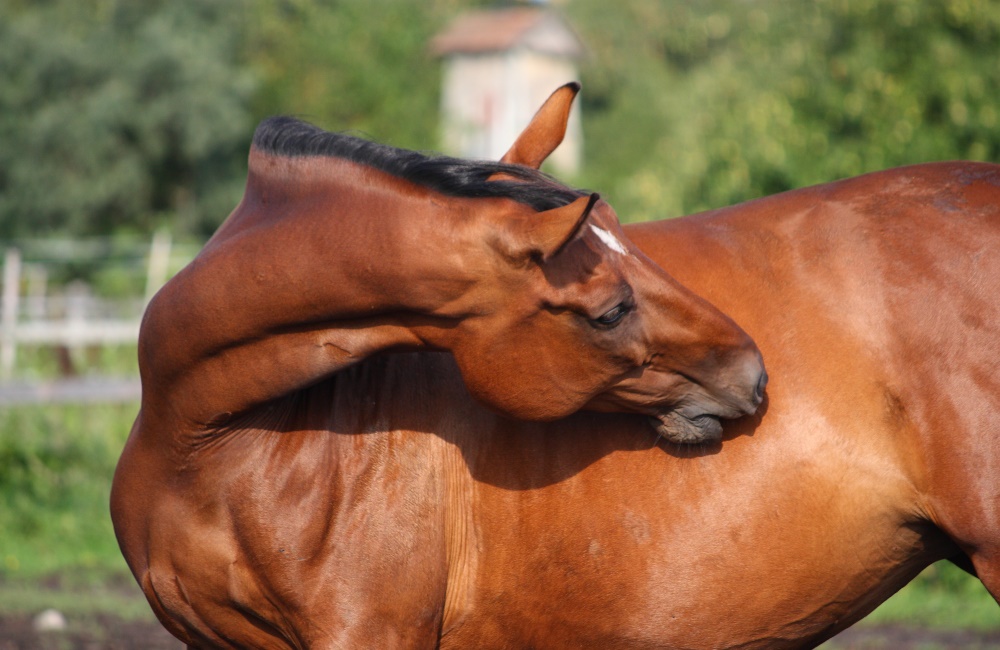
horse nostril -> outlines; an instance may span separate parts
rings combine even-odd
[[[758,405],[763,402],[765,390],[768,382],[768,376],[766,370],[762,370],[755,388],[755,400]]]

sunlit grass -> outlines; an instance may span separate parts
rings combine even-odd
[[[59,348],[47,345],[43,346],[20,345],[17,349],[16,360],[11,379],[18,381],[29,381],[50,380],[72,376],[90,376],[139,377],[136,344],[92,346],[77,348]]]
[[[1000,608],[981,582],[948,562],[942,561],[928,568],[919,576],[873,612],[864,620],[864,624],[879,624],[896,623],[910,626],[943,629],[972,629],[984,631],[1000,630]]]
[[[126,569],[117,547],[110,520],[108,501],[114,468],[138,408],[136,404],[118,405],[49,405],[0,409],[0,531],[0,579],[40,578],[54,574],[86,579],[124,573]]]
[[[153,621],[155,617],[136,583],[128,575],[128,580],[113,580],[69,587],[39,580],[18,580],[11,582],[0,582],[0,612],[4,615],[33,615],[48,609],[55,609],[68,617],[86,618],[99,613],[112,615],[116,618],[124,620],[140,620]]]

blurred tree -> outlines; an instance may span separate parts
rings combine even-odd
[[[456,0],[428,0],[420,3],[388,0],[256,0],[248,52],[262,78],[262,86],[254,101],[254,113],[259,117],[278,113],[295,115],[335,131],[352,130],[392,145],[423,150],[438,147],[440,66],[427,50],[432,35],[459,11],[473,3]]]
[[[0,0],[0,237],[47,233],[83,234],[125,230],[145,232],[167,221],[177,233],[208,234],[239,200],[253,122],[274,112],[299,115],[331,130],[356,130],[397,146],[428,150],[438,147],[439,65],[428,55],[427,42],[452,16],[489,0],[223,0]],[[598,0],[573,0],[560,5],[591,50],[583,71],[584,171],[573,182],[603,191],[626,219],[663,218],[894,165],[944,158],[996,159],[1000,154],[1000,115],[992,99],[1000,94],[1000,72],[993,49],[1000,40],[1000,4],[994,0],[817,0],[805,4],[767,0],[623,0],[612,5]]]
[[[0,30],[0,198],[0,237],[48,234],[93,234],[124,230],[146,232],[167,221],[175,231],[207,235],[239,199],[247,140],[252,126],[247,105],[254,87],[252,74],[235,61],[242,35],[229,16],[236,15],[236,0],[217,0],[208,4],[195,0],[45,0],[28,3],[4,0]]]
[[[1000,158],[1000,128],[995,98],[1000,95],[1000,68],[996,64],[995,44],[1000,41],[1000,4],[994,0],[817,0],[803,4],[773,0],[701,0],[697,2],[626,0],[616,6],[616,21],[609,21],[607,5],[593,0],[575,0],[566,7],[595,53],[584,73],[585,131],[589,166],[584,180],[606,192],[625,218],[661,218],[724,205],[775,192],[888,167],[939,159],[960,158],[994,160]]]

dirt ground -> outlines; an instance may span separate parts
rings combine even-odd
[[[151,622],[124,622],[108,616],[101,616],[87,623],[71,622],[68,630],[56,632],[36,632],[29,617],[0,617],[0,650],[182,650],[184,646],[165,631],[159,624]],[[823,650],[976,650],[1000,649],[1000,632],[982,633],[967,631],[933,631],[894,626],[859,626],[848,630],[823,646]]]
[[[823,650],[987,650],[1000,649],[1000,632],[985,633],[972,631],[950,630],[929,630],[892,625],[881,626],[856,626],[845,631],[823,646]]]
[[[156,622],[123,621],[110,616],[102,615],[86,622],[70,621],[66,630],[41,632],[35,631],[31,617],[12,617],[0,616],[0,650],[182,650],[185,646],[172,636]]]
[[[839,634],[840,635],[823,645],[823,650],[953,650],[1000,650],[1000,632],[977,632],[969,630],[931,630],[893,625],[857,625]]]

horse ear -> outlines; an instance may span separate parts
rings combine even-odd
[[[559,146],[565,135],[571,107],[574,99],[581,87],[578,82],[570,82],[557,89],[546,101],[534,116],[531,121],[512,146],[500,160],[504,163],[518,164],[538,169],[547,157]]]
[[[539,257],[543,261],[547,261],[557,254],[579,235],[599,198],[599,194],[594,193],[589,196],[584,196],[564,206],[522,217],[517,217],[508,232],[507,250],[514,258]]]

